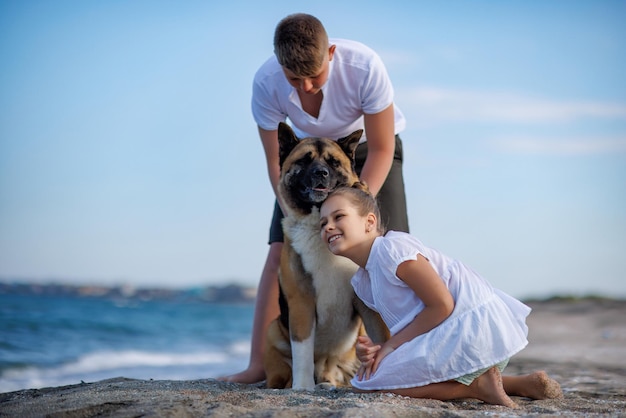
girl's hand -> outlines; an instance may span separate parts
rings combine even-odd
[[[387,343],[386,343],[377,351],[376,356],[371,367],[371,374],[374,374],[377,370],[380,363],[387,355],[396,350],[395,349],[394,347]]]
[[[357,341],[356,348],[356,354],[361,363],[361,366],[358,373],[359,379],[361,381],[364,375],[369,379],[370,369],[374,362],[377,353],[382,346],[373,344],[370,338],[366,336],[360,336]]]
[[[356,349],[356,354],[359,360],[363,363],[367,363],[375,357],[376,353],[381,347],[380,345],[375,345],[368,336],[359,336],[355,347]]]
[[[368,336],[359,336],[355,347],[357,358],[361,361],[361,365],[357,373],[358,380],[369,379],[371,372],[371,367],[373,366],[377,352],[381,349],[381,345],[375,345]]]

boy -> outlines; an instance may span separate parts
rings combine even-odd
[[[270,182],[277,198],[270,230],[269,251],[259,284],[254,317],[250,364],[245,371],[219,379],[243,383],[254,383],[264,379],[263,354],[267,325],[279,315],[278,298],[278,270],[283,239],[281,222],[283,215],[277,189],[280,173],[277,131],[278,123],[289,119],[297,137],[326,137],[336,140],[358,129],[364,129],[364,133],[356,153],[356,170],[380,203],[382,219],[388,229],[408,231],[408,224],[402,167],[402,144],[398,134],[405,126],[404,116],[393,104],[393,87],[381,59],[373,50],[358,42],[341,39],[329,39],[322,23],[312,15],[294,14],[282,19],[276,27],[274,38],[274,55],[263,64],[256,73],[253,85],[252,110],[264,148]]]

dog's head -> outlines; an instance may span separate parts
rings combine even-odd
[[[366,189],[365,184],[360,181],[355,169],[354,157],[356,149],[363,131],[357,130],[348,136],[335,141],[325,138],[307,138],[299,139],[288,125],[281,122],[278,128],[279,154],[281,170],[281,177],[279,187],[279,192],[283,200],[293,212],[301,214],[309,214],[313,207],[319,207],[329,193],[339,187],[348,186]]]

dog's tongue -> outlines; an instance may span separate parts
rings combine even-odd
[[[323,187],[316,187],[312,188],[312,190],[320,192],[324,192],[329,190],[328,189]]]

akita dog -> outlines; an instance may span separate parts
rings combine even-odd
[[[349,259],[332,254],[320,236],[319,207],[331,191],[342,186],[356,187],[367,190],[366,185],[360,181],[354,169],[354,154],[363,130],[359,130],[335,142],[326,138],[298,138],[287,124],[281,123],[278,128],[281,174],[279,190],[286,212],[283,222],[284,240],[279,273],[281,314],[271,323],[268,331],[264,362],[268,387],[313,390],[316,385],[329,386],[347,386],[360,366],[354,348],[357,337],[365,329],[373,341],[383,343],[389,336],[389,331],[378,314],[365,306],[355,295],[350,280],[358,267]]]

